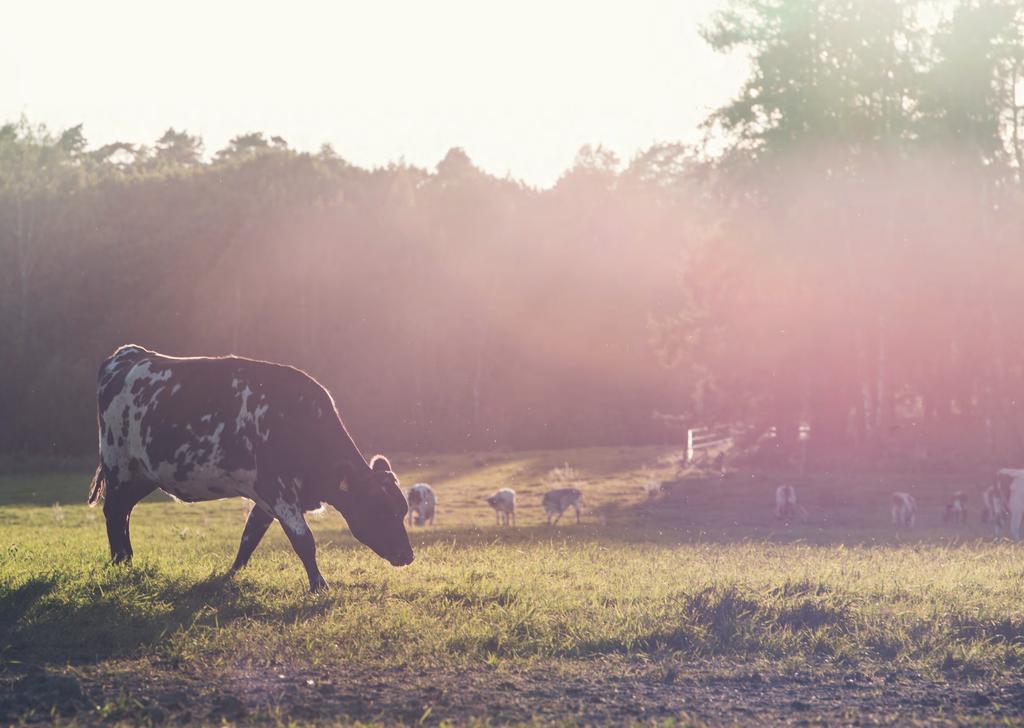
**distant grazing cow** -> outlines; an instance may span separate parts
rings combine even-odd
[[[653,499],[663,492],[663,483],[659,480],[649,480],[642,485],[645,493],[649,499]]]
[[[891,499],[891,516],[893,525],[899,527],[904,527],[913,528],[916,522],[916,502],[911,494],[904,492],[893,492]]]
[[[806,511],[802,506],[798,504],[794,486],[790,485],[781,485],[776,488],[775,495],[775,517],[780,520],[789,521],[798,516],[802,523],[807,521],[807,515]]]
[[[996,484],[992,484],[982,492],[983,505],[982,522],[992,524],[995,536],[1000,536],[1003,531],[1008,531],[1010,516],[1008,505]]]
[[[416,515],[415,524],[421,526],[428,524],[433,525],[436,507],[436,496],[431,486],[425,483],[420,483],[412,486],[407,492],[406,496],[409,506],[408,524],[413,526],[413,513]]]
[[[577,524],[580,523],[582,493],[577,488],[563,488],[549,491],[543,495],[542,504],[548,519],[548,525],[556,524],[566,509],[572,507],[575,511]]]
[[[997,472],[995,485],[1000,499],[1008,513],[1010,536],[1018,543],[1021,539],[1021,528],[1024,517],[1024,469],[1003,469]]]
[[[515,491],[509,488],[504,488],[497,491],[492,495],[486,498],[487,503],[494,509],[498,525],[508,525],[511,518],[511,525],[515,526],[516,495]]]
[[[127,562],[133,557],[129,533],[130,513],[140,500],[158,488],[180,501],[191,502],[243,496],[254,501],[231,572],[243,568],[275,517],[305,566],[312,591],[327,587],[315,560],[315,541],[303,515],[328,503],[341,512],[356,538],[396,566],[409,564],[415,558],[403,523],[408,506],[387,458],[375,456],[368,465],[342,424],[330,394],[319,383],[300,370],[287,366],[235,357],[170,358],[137,346],[122,346],[101,364],[98,380],[99,463],[88,498],[91,505],[102,498],[112,561]]]
[[[966,523],[967,517],[967,513],[966,504],[967,496],[964,491],[956,491],[952,495],[946,505],[943,517],[943,524],[950,525],[960,526]]]

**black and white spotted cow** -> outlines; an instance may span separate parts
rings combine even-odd
[[[1006,512],[1009,525],[1010,536],[1016,542],[1021,542],[1021,531],[1024,520],[1024,469],[1004,468],[997,472],[995,485],[999,500]]]
[[[193,502],[240,496],[254,501],[231,572],[243,568],[275,517],[305,566],[312,591],[327,587],[316,563],[314,539],[303,514],[329,503],[343,515],[355,537],[395,566],[408,565],[415,558],[403,523],[408,506],[387,458],[376,455],[368,465],[343,425],[330,394],[314,379],[294,367],[236,357],[173,358],[133,345],[121,347],[101,364],[98,383],[99,465],[88,496],[91,506],[102,497],[111,556],[115,563],[132,560],[129,530],[130,512],[139,501],[158,487],[180,501]]]
[[[967,520],[967,495],[962,489],[954,492],[946,504],[943,516],[943,523],[946,525],[961,526],[965,524]]]
[[[516,518],[515,514],[516,508],[516,494],[514,490],[509,488],[502,488],[486,498],[486,502],[495,510],[497,525],[509,525],[511,519],[511,525],[515,526]]]
[[[415,522],[417,526],[433,525],[436,511],[437,499],[435,492],[429,484],[419,483],[410,487],[406,494],[406,499],[409,505],[408,524],[413,526],[413,518],[415,513]]]
[[[1001,486],[997,474],[997,482],[987,487],[982,493],[983,507],[981,522],[991,524],[994,530],[994,536],[999,537],[1002,531],[1008,531],[1010,516],[1008,505],[1008,489]]]
[[[775,493],[775,515],[776,519],[790,523],[794,518],[798,518],[801,522],[806,523],[808,519],[808,515],[806,510],[802,505],[798,503],[795,487],[789,484],[784,484],[777,487]]]
[[[894,492],[891,497],[890,505],[890,509],[892,524],[897,527],[901,527],[914,528],[916,521],[916,501],[913,496],[905,492]]]
[[[566,509],[572,507],[575,511],[577,524],[579,524],[582,505],[582,492],[575,488],[562,488],[546,492],[542,498],[542,505],[548,519],[548,525],[556,525]]]

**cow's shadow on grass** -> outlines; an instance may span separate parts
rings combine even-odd
[[[87,665],[123,657],[131,657],[172,640],[177,632],[199,626],[221,627],[243,618],[289,623],[318,615],[330,607],[331,601],[314,597],[265,601],[254,598],[250,590],[222,571],[196,581],[185,577],[173,578],[148,565],[107,566],[96,581],[83,585],[82,581],[53,574],[35,577],[8,591],[0,587],[0,662],[22,671],[57,665]]]

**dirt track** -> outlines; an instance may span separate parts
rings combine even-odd
[[[486,717],[494,724],[566,720],[587,724],[614,723],[683,717],[698,724],[879,725],[993,723],[1024,724],[1024,681],[939,683],[896,672],[868,677],[857,672],[765,677],[755,671],[725,675],[720,664],[682,666],[656,663],[646,667],[630,666],[620,661],[584,661],[529,668],[413,671],[408,669],[360,670],[330,675],[305,672],[243,670],[213,677],[159,665],[123,665],[123,671],[99,674],[37,671],[7,672],[0,679],[0,722],[51,722],[49,711],[39,711],[42,705],[53,705],[60,717],[89,723],[107,720],[173,724],[239,722],[271,722],[283,715],[300,722],[373,721],[434,724]],[[22,712],[31,705],[36,714]]]

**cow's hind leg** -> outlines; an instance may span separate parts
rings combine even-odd
[[[155,490],[157,485],[143,481],[119,482],[112,478],[107,479],[103,508],[112,563],[127,563],[132,560],[133,550],[131,545],[129,525],[131,512],[137,503]]]
[[[230,570],[234,572],[246,566],[252,554],[273,521],[274,516],[256,504],[250,512],[245,526],[236,558]]]

